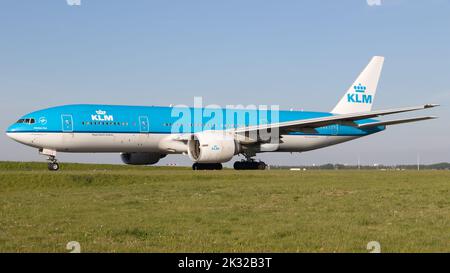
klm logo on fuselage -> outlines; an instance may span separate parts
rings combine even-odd
[[[363,86],[360,84],[356,85],[355,84],[354,89],[355,93],[348,93],[347,95],[347,99],[349,103],[362,103],[371,104],[373,100],[373,96],[371,95],[364,94],[366,90],[366,86]]]
[[[212,151],[220,151],[220,146],[217,145],[213,145],[211,148]]]
[[[97,109],[96,114],[92,115],[91,116],[92,120],[95,121],[114,121],[113,115],[107,115],[106,111],[98,110]]]

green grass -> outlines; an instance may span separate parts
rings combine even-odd
[[[450,252],[450,172],[446,171],[280,171],[204,171],[194,172],[186,168],[136,167],[103,165],[63,164],[60,172],[47,172],[45,163],[14,163],[2,162],[0,166],[0,252],[68,252],[65,248],[68,241],[79,241],[82,252],[368,252],[365,247],[369,241],[379,241],[383,252]]]

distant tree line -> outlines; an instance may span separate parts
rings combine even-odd
[[[375,169],[382,170],[411,170],[413,169],[417,171],[418,167],[422,170],[450,170],[450,163],[445,162],[441,163],[429,164],[412,165],[414,164],[406,165],[408,164],[402,165],[384,165],[380,164],[366,165],[359,165],[333,164],[330,163],[321,165],[313,165],[293,166],[271,165],[270,168],[273,169],[296,169],[319,170],[353,170],[357,169],[366,170],[377,170]]]

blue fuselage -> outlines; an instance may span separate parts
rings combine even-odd
[[[269,124],[273,122],[282,122],[331,116],[331,113],[302,111],[279,111],[275,114],[271,111],[234,109],[186,108],[151,106],[82,105],[66,105],[35,111],[21,117],[19,121],[13,124],[7,129],[7,133],[107,133],[160,134],[183,133],[194,133],[206,130],[225,130],[263,124]],[[354,126],[336,124],[318,128],[313,132],[290,132],[289,135],[295,135],[352,136],[359,137],[375,133],[384,130],[384,126],[373,127],[365,129],[361,129]],[[361,124],[375,121],[371,119],[366,119],[355,122]]]

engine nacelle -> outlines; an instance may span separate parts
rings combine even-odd
[[[155,164],[162,158],[166,156],[161,154],[155,153],[122,153],[121,156],[122,161],[126,164],[131,165],[151,165]]]
[[[202,163],[221,163],[229,161],[238,151],[237,143],[235,141],[234,137],[230,135],[226,135],[222,132],[204,132],[193,135],[188,142],[188,154],[191,159],[195,162]]]

